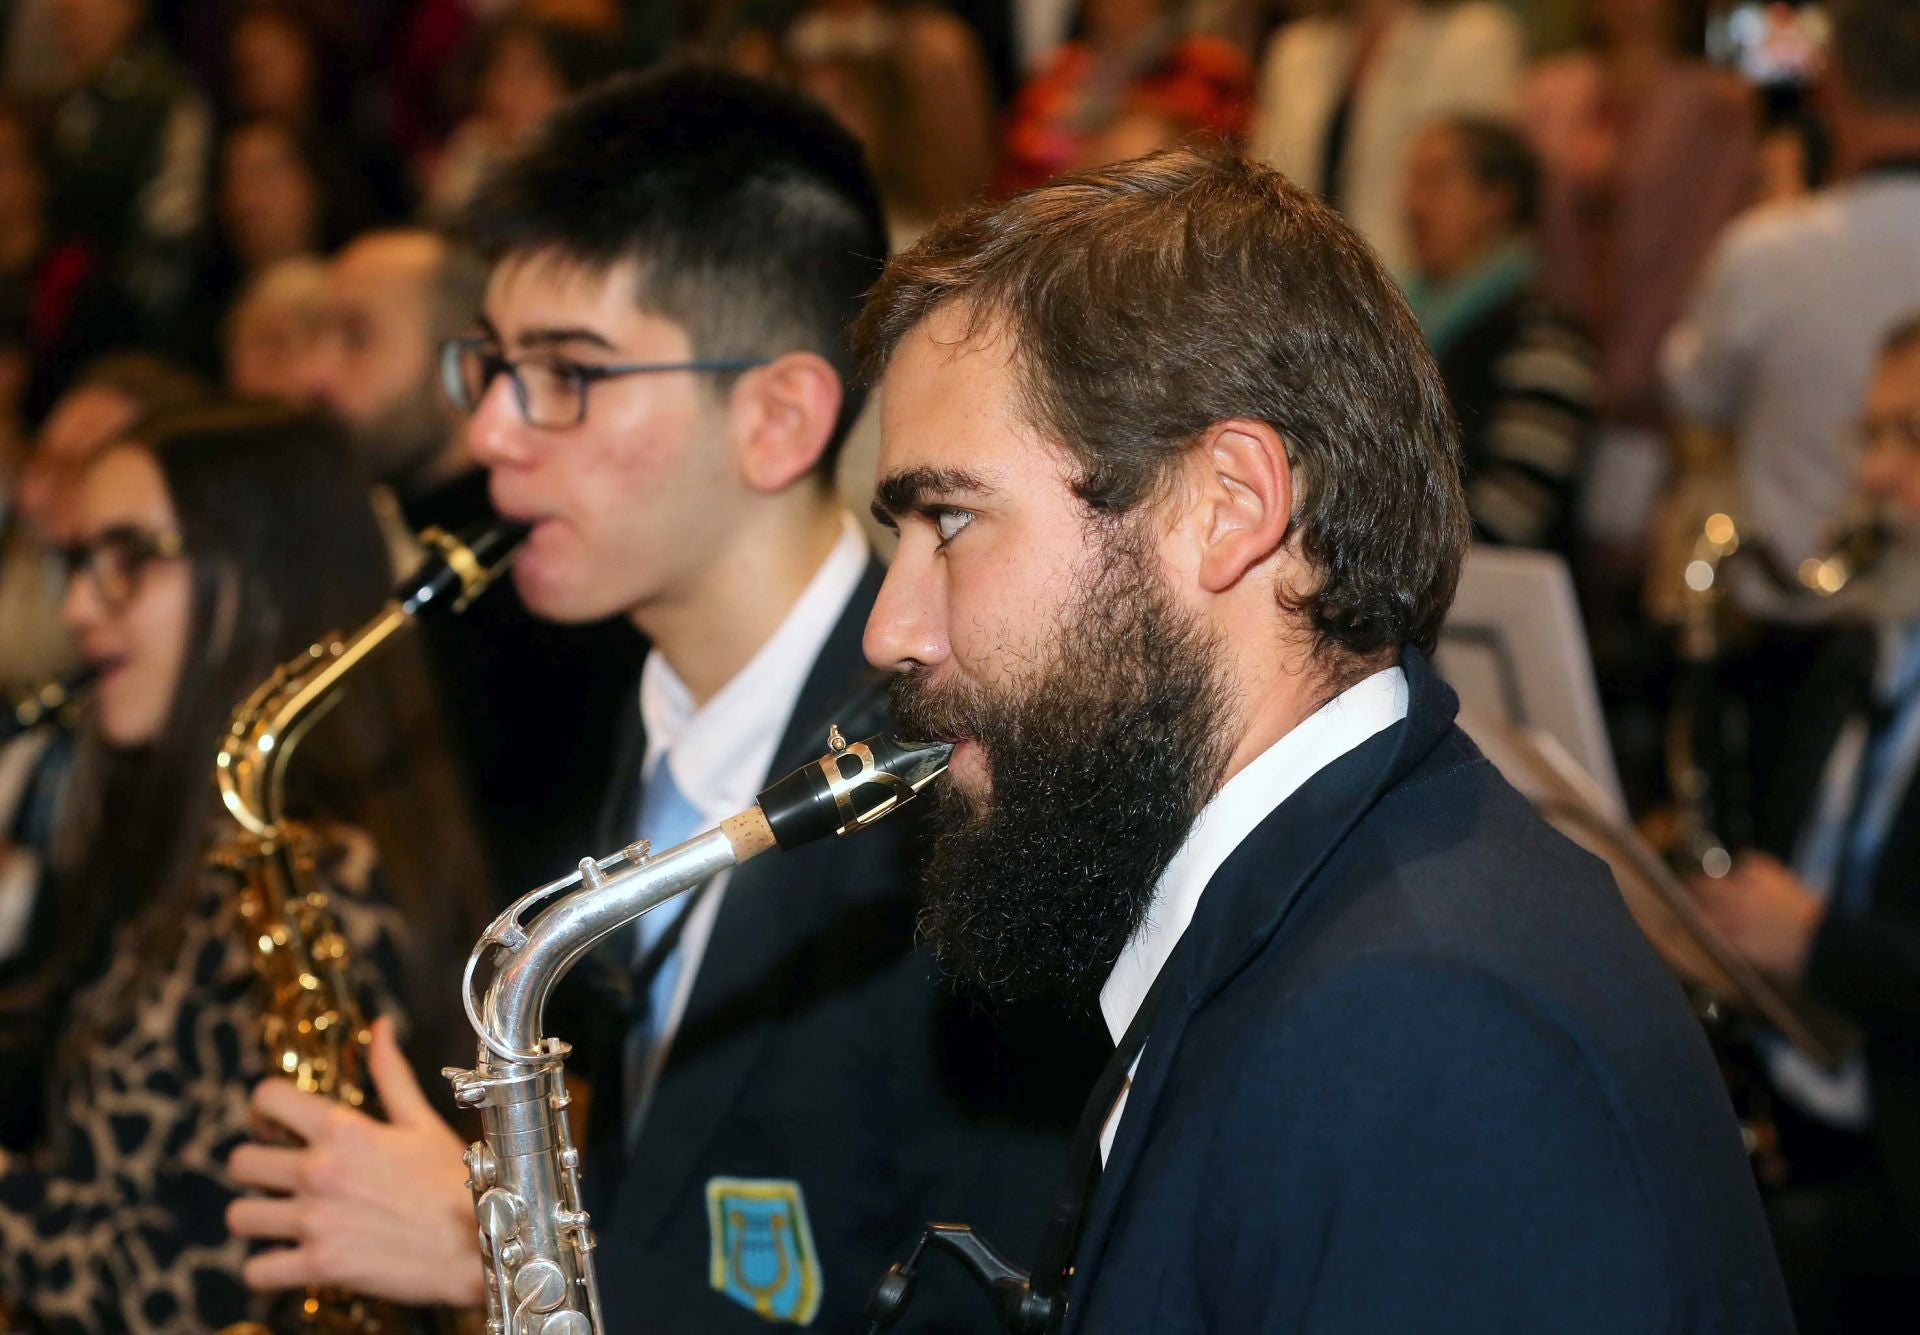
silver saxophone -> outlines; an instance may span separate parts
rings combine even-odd
[[[884,735],[848,745],[835,728],[829,735],[830,752],[762,792],[756,805],[658,854],[642,840],[607,857],[582,859],[575,874],[529,892],[495,919],[471,953],[463,981],[463,1001],[481,1046],[475,1069],[446,1068],[458,1104],[479,1109],[483,1135],[465,1154],[485,1269],[489,1335],[600,1335],[604,1331],[592,1261],[594,1243],[580,1194],[580,1159],[566,1121],[565,1042],[542,1033],[544,1009],[558,981],[591,947],[638,916],[771,848],[790,849],[832,834],[846,835],[873,823],[909,801],[946,769],[951,744],[903,742]],[[476,999],[476,975],[484,963],[492,968],[483,999]],[[534,920],[524,918],[536,905],[551,900]]]

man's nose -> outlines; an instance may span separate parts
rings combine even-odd
[[[944,586],[928,557],[916,552],[914,543],[903,542],[886,576],[868,622],[863,641],[865,656],[875,667],[892,672],[935,666],[950,656]]]
[[[484,467],[492,468],[524,461],[527,456],[527,438],[529,430],[519,410],[509,375],[502,374],[494,377],[469,415],[465,430],[465,439],[470,455]]]

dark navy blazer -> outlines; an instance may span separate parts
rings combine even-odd
[[[1424,1332],[1789,1332],[1793,1323],[1726,1093],[1678,987],[1637,932],[1603,866],[1548,829],[1452,723],[1457,701],[1417,652],[1402,655],[1410,687],[1409,716],[1322,771],[1268,817],[1216,873],[1175,956],[1109,1161],[1091,1202],[1071,1292],[1067,1331],[1319,1335]]]

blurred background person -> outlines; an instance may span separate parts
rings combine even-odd
[[[530,136],[552,110],[573,93],[617,70],[621,41],[615,28],[571,18],[513,11],[479,35],[475,49],[471,110],[459,123],[431,171],[426,192],[426,212],[433,218],[449,219],[463,207],[487,171]]]
[[[1518,23],[1509,10],[1483,0],[1424,3],[1419,0],[1327,0],[1316,14],[1282,26],[1266,49],[1253,135],[1254,151],[1338,208],[1373,245],[1391,272],[1404,273],[1411,261],[1402,206],[1407,150],[1413,136],[1435,119],[1448,114],[1510,115],[1515,107],[1525,43]]]
[[[320,141],[329,172],[337,176],[349,170],[356,175],[378,220],[392,221],[412,212],[414,193],[402,162],[385,137],[366,132],[363,100],[354,97],[358,61],[318,6],[274,0],[248,0],[230,18],[225,44],[225,82],[219,97],[221,112],[229,123],[258,118],[274,121]]]
[[[61,238],[80,238],[96,248],[137,317],[126,341],[163,348],[179,333],[191,299],[206,213],[206,183],[211,124],[207,102],[157,40],[146,33],[143,0],[57,0],[55,11],[67,75],[66,89],[54,107],[49,150],[54,232]]]
[[[576,627],[535,620],[511,586],[503,584],[461,617],[437,619],[424,628],[434,676],[504,895],[511,896],[560,875],[591,850],[599,798],[614,764],[612,727],[643,652],[637,634],[621,618]],[[346,424],[365,477],[391,490],[405,538],[429,526],[464,534],[497,522],[485,476],[466,448],[462,420],[440,387],[440,346],[476,328],[486,268],[432,230],[399,230],[368,234],[344,249],[329,267],[322,330],[309,372],[312,391]]]
[[[253,276],[241,291],[222,325],[226,390],[236,397],[278,400],[293,406],[311,401],[311,367],[325,316],[327,265],[315,256],[299,255],[274,264]]]
[[[41,541],[54,546],[71,540],[75,530],[76,487],[82,472],[99,451],[151,414],[199,402],[211,393],[203,381],[184,367],[147,353],[114,353],[90,364],[49,412],[36,437],[21,474],[17,492],[19,514]]]
[[[266,1072],[251,938],[237,912],[231,875],[206,868],[212,840],[229,827],[207,778],[233,707],[276,666],[330,629],[357,626],[384,602],[390,583],[381,537],[338,434],[320,420],[266,407],[203,407],[151,422],[97,454],[79,478],[64,616],[84,658],[100,670],[81,751],[62,811],[47,903],[58,908],[50,948],[0,1002],[0,1071],[44,1086],[44,1123],[27,1153],[0,1156],[0,1297],[25,1321],[107,1330],[209,1330],[249,1314],[238,1271],[245,1250],[223,1228],[226,1154],[247,1135],[247,1089]],[[476,925],[477,855],[414,651],[405,642],[370,660],[338,708],[313,731],[290,775],[288,812],[303,819],[352,822],[356,829],[327,827],[332,854],[316,874],[332,892],[371,1015],[392,1012],[407,981],[449,978]],[[451,1019],[423,1040],[451,1056]],[[375,885],[367,867],[377,855],[384,873]],[[410,1001],[445,1006],[431,990]]]
[[[1791,720],[1777,703],[1781,684],[1803,679],[1824,638],[1807,624],[1831,612],[1832,604],[1796,593],[1792,571],[1830,541],[1854,491],[1853,462],[1843,443],[1872,373],[1882,331],[1920,305],[1920,7],[1902,0],[1833,0],[1830,89],[1839,181],[1800,201],[1743,215],[1718,242],[1685,314],[1664,345],[1662,369],[1677,421],[1681,471],[1656,520],[1658,548],[1647,582],[1655,595],[1680,587],[1685,555],[1709,514],[1724,510],[1740,520],[1742,544],[1772,562],[1747,561],[1728,571],[1727,593],[1747,619],[1741,635],[1720,657],[1718,680],[1728,718],[1759,756],[1779,745],[1778,731]]]
[[[1458,117],[1439,121],[1416,137],[1410,149],[1406,194],[1407,230],[1415,266],[1405,289],[1445,380],[1461,429],[1460,444],[1469,507],[1479,541],[1567,552],[1576,495],[1584,473],[1598,390],[1592,352],[1579,327],[1538,292],[1539,260],[1533,237],[1538,198],[1538,167],[1521,132],[1499,121]]]
[[[23,107],[0,99],[0,302],[18,311],[25,324],[28,381],[19,408],[30,422],[37,422],[79,369],[126,337],[131,313],[116,292],[98,249],[84,239],[56,234],[49,219],[49,181],[42,151]]]
[[[219,156],[218,197],[221,249],[217,280],[232,290],[276,263],[298,256],[326,255],[371,224],[375,213],[355,178],[335,173],[315,140],[286,122],[258,117],[235,125],[223,136]]]
[[[862,142],[882,191],[896,247],[933,219],[972,200],[987,187],[997,150],[994,94],[979,40],[963,21],[937,4],[888,0],[821,0],[805,6],[780,37],[780,54],[799,86],[819,99]]]
[[[1705,63],[1702,8],[1685,0],[1591,0],[1592,44],[1541,64],[1523,85],[1522,120],[1544,164],[1539,242],[1544,292],[1585,324],[1595,341],[1601,373],[1601,414],[1607,426],[1597,460],[1590,531],[1630,564],[1644,559],[1648,520],[1669,464],[1657,355],[1719,233],[1754,195],[1757,183],[1756,101],[1738,75]]]
[[[1864,1029],[1865,1050],[1834,1077],[1779,1043],[1763,1049],[1778,1097],[1776,1120],[1793,1181],[1770,1208],[1780,1252],[1804,1335],[1906,1331],[1920,1305],[1920,422],[1920,315],[1887,337],[1853,433],[1859,494],[1889,525],[1890,547],[1877,566],[1858,578],[1853,604],[1868,623],[1829,634],[1811,671],[1775,694],[1775,707],[1787,717],[1785,737],[1760,768],[1760,848],[1741,857],[1727,877],[1694,882],[1707,917],[1747,959],[1782,982],[1837,1008]]]
[[[1236,140],[1246,133],[1253,74],[1244,52],[1220,38],[1193,30],[1184,0],[1089,0],[1080,9],[1082,35],[1061,45],[1018,92],[1008,112],[996,189],[1004,193],[1034,186],[1061,172],[1140,156],[1201,133]]]

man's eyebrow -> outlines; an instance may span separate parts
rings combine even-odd
[[[991,494],[993,489],[978,475],[963,469],[921,467],[898,471],[881,479],[876,488],[872,508],[877,519],[885,520],[926,509],[930,496],[949,498]]]
[[[525,348],[545,348],[572,343],[583,343],[610,352],[617,350],[614,344],[603,335],[593,330],[581,327],[537,327],[521,331],[514,340],[515,347]]]

